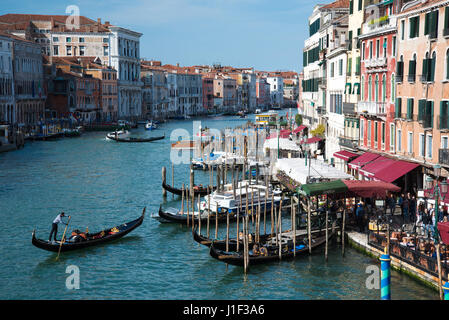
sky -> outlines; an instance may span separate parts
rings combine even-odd
[[[253,67],[257,70],[273,71],[278,70],[293,70],[299,73],[302,69],[302,49],[308,34],[308,17],[316,3],[312,0],[135,0],[131,1],[121,0],[73,0],[69,1],[53,0],[19,0],[15,1],[1,0],[0,13],[59,14],[66,15],[66,8],[71,5],[78,5],[80,14],[94,20],[101,18],[103,22],[108,21],[112,24],[143,33],[141,40],[141,58],[161,60],[163,64],[174,64],[178,63],[182,66],[195,65],[210,65],[216,63],[238,67]]]

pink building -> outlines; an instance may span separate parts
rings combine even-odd
[[[202,78],[203,94],[203,106],[206,112],[207,111],[212,111],[214,106],[214,81],[213,77],[205,76]]]

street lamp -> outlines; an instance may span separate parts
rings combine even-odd
[[[439,241],[438,225],[439,217],[439,201],[443,201],[445,197],[448,192],[448,184],[445,180],[440,183],[439,184],[438,180],[441,174],[441,166],[439,165],[434,165],[434,173],[436,177],[436,183],[433,189],[432,196],[434,198],[435,202],[435,222],[434,226],[435,242]],[[431,177],[427,177],[427,182],[433,182],[433,179]]]

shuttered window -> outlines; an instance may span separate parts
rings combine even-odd
[[[416,74],[416,61],[414,60],[410,60],[409,63],[409,68],[408,81],[411,82],[415,82]]]
[[[419,16],[417,16],[409,19],[409,28],[410,32],[409,34],[409,38],[414,38],[419,36]]]
[[[400,118],[401,116],[402,99],[403,98],[396,98],[395,113],[395,118]]]
[[[353,0],[350,0],[349,5],[349,14],[353,14]]]
[[[449,34],[449,6],[447,7],[445,7],[444,23],[443,36],[448,36]]]
[[[425,111],[426,101],[425,99],[422,99],[418,101],[418,121],[423,121],[424,119],[424,115]]]
[[[439,125],[439,129],[449,129],[449,111],[448,113],[449,102],[447,101],[441,101],[440,104],[440,108]]]
[[[425,35],[429,35],[430,38],[433,39],[437,37],[438,29],[438,10],[427,13],[425,16],[425,20],[424,33]]]
[[[409,98],[407,101],[407,119],[412,120],[413,118],[413,114],[414,100],[413,98]]]

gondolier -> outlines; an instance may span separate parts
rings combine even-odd
[[[67,223],[65,223],[62,221],[62,217],[66,216],[64,212],[61,212],[54,220],[52,224],[52,227],[51,232],[49,238],[49,243],[51,240],[51,238],[54,233],[54,239],[55,243],[57,241],[56,237],[58,229],[58,224],[62,223],[63,224],[67,225]]]

